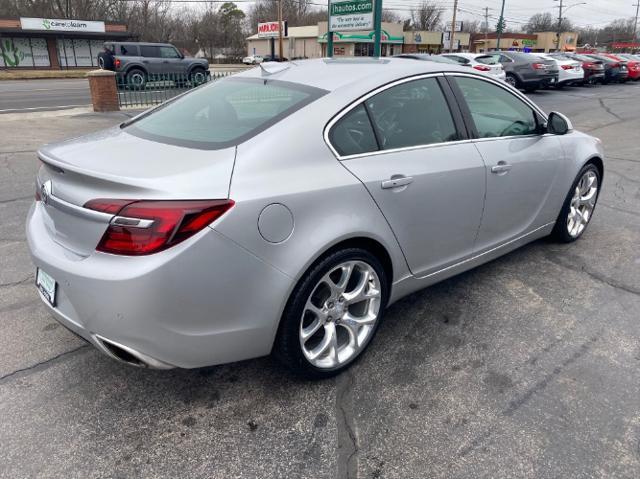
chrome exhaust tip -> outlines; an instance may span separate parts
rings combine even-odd
[[[155,359],[134,349],[103,337],[96,334],[92,335],[95,343],[101,351],[113,359],[131,366],[152,369],[162,369],[164,370],[176,368],[174,366]]]

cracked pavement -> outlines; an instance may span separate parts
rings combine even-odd
[[[331,380],[310,383],[292,377],[269,358],[198,370],[149,371],[125,367],[105,357],[57,324],[42,306],[33,284],[34,273],[25,244],[24,220],[31,201],[37,162],[34,152],[41,144],[110,126],[127,118],[123,115],[75,113],[0,115],[0,333],[4,343],[0,353],[0,478],[59,477],[106,478],[147,477],[242,478],[459,478],[568,477],[635,478],[640,477],[640,162],[638,135],[640,128],[640,83],[539,92],[530,96],[547,111],[558,110],[570,116],[577,128],[602,138],[608,158],[602,193],[591,225],[581,240],[568,246],[540,240],[495,261],[410,296],[391,307],[367,354],[348,372]]]

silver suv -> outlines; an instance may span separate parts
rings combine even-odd
[[[205,82],[209,73],[209,65],[207,59],[187,58],[173,45],[164,43],[116,42],[105,42],[103,51],[98,54],[98,63],[101,68],[117,72],[120,78],[125,81],[128,85],[143,89],[147,82],[155,78],[161,78],[169,76],[193,83],[197,85]]]

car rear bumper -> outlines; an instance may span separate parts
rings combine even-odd
[[[34,264],[52,276],[57,282],[56,305],[52,306],[40,295],[58,321],[111,357],[122,360],[130,355],[140,362],[124,361],[132,364],[158,368],[180,367],[192,368],[236,361],[269,354],[271,349],[284,303],[292,286],[291,278],[262,261],[210,227],[171,249],[149,256],[127,257],[95,252],[87,257],[78,256],[56,243],[45,228],[40,204],[35,202],[30,211],[27,222],[27,240]]]

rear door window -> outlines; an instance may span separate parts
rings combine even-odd
[[[444,95],[436,78],[426,78],[411,81],[389,88],[366,100],[366,106],[369,111],[376,130],[381,149],[385,150],[453,141],[460,139]]]
[[[144,46],[140,46],[141,55],[144,57],[151,58],[159,58],[160,56],[160,51],[158,46],[148,46],[142,45]]]
[[[364,105],[360,104],[349,112],[338,121],[330,131],[329,138],[332,145],[339,155],[344,156],[368,153],[378,150],[375,134]]]
[[[133,44],[119,44],[116,54],[123,56],[139,56],[138,47],[137,45]]]

